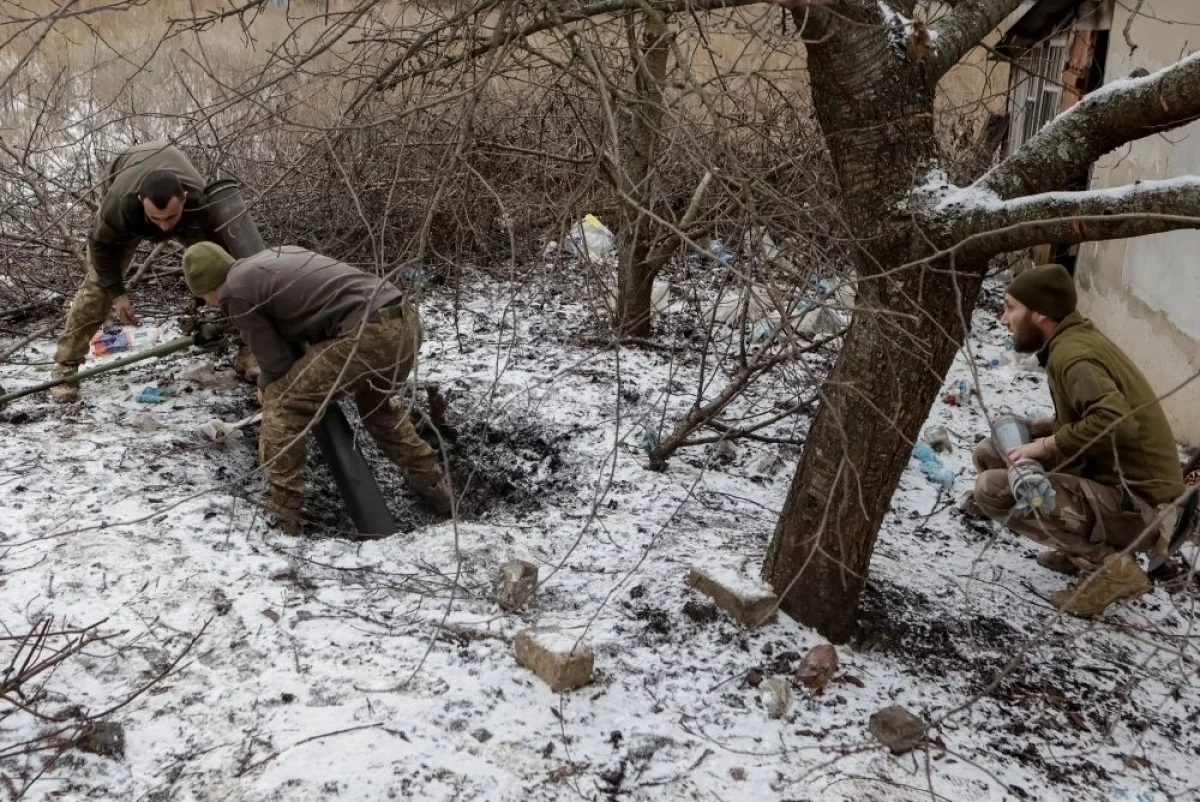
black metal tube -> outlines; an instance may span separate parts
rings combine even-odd
[[[355,445],[353,431],[337,401],[331,401],[323,418],[313,429],[318,445],[359,533],[363,535],[386,536],[396,532],[396,525],[368,463]],[[263,251],[266,247],[246,206],[237,182],[225,178],[210,184],[205,191],[209,212],[219,231],[223,247],[235,258],[242,259]],[[302,346],[296,346],[298,353],[302,353]]]
[[[266,246],[246,206],[238,183],[230,179],[223,179],[212,183],[205,190],[208,211],[211,219],[217,223],[217,229],[221,240],[220,244],[235,258],[242,259],[266,250]]]

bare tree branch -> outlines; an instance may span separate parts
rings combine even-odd
[[[1149,235],[1179,229],[1200,227],[1200,176],[1184,176],[1179,178],[1160,181],[1147,181],[1115,188],[1082,192],[1052,192],[993,204],[981,203],[977,207],[960,210],[955,229],[959,246],[956,250],[968,258],[984,257],[1043,244],[1066,244]]]
[[[982,177],[976,185],[1006,199],[1059,189],[1105,154],[1129,142],[1186,124],[1200,117],[1200,56],[1199,52],[1144,78],[1117,80],[1086,96],[1076,105],[1053,120],[1016,152]]]
[[[936,25],[931,30],[935,46],[930,58],[928,72],[930,82],[935,83],[972,49],[976,46],[1011,13],[1019,6],[1022,0],[964,0],[955,7]]]

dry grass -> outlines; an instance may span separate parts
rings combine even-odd
[[[21,157],[15,167],[0,153],[0,256],[29,280],[65,289],[78,280],[78,260],[64,259],[88,227],[95,179],[110,156],[134,142],[166,137],[184,145],[205,175],[239,177],[254,196],[255,213],[269,241],[298,243],[384,270],[411,256],[451,265],[506,266],[532,256],[587,211],[615,223],[611,153],[627,121],[619,102],[631,83],[626,20],[603,17],[540,33],[474,60],[456,60],[467,49],[487,40],[501,19],[499,12],[456,18],[468,3],[442,0],[293,0],[289,8],[268,4],[234,16],[230,0],[0,0],[0,121],[0,138]],[[678,219],[704,173],[718,174],[701,222],[707,234],[735,241],[754,226],[765,226],[793,248],[795,264],[836,264],[846,248],[833,203],[836,193],[808,106],[803,47],[781,29],[781,10],[766,5],[677,17],[652,212],[667,222]],[[392,77],[401,76],[385,93],[367,91],[382,69],[420,35],[428,37]],[[988,81],[960,80],[947,107],[979,107]],[[581,47],[593,54],[602,77],[585,67]]]

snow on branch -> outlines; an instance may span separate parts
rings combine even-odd
[[[931,28],[930,34],[936,45],[929,63],[929,75],[931,82],[936,82],[1019,6],[1022,0],[962,0],[936,25]]]
[[[1067,244],[1141,236],[1185,228],[1200,228],[1200,176],[1190,175],[1162,181],[1145,181],[1117,188],[1075,192],[1049,192],[1006,201],[986,194],[949,193],[943,202],[934,208],[934,217],[941,215],[940,228],[952,234],[955,251],[962,257],[981,258],[1043,244]]]
[[[976,184],[1002,198],[1012,198],[1059,189],[1105,154],[1129,142],[1186,124],[1200,117],[1200,51],[1153,74],[1140,78],[1114,81],[1089,94],[1073,107],[1051,121],[1017,151],[983,176]]]

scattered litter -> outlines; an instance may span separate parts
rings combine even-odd
[[[101,331],[94,335],[91,341],[92,354],[96,356],[102,356],[112,353],[134,350],[158,343],[161,339],[161,329],[154,327],[125,327],[116,332],[109,332]]]
[[[920,462],[920,469],[927,479],[948,491],[952,489],[954,480],[954,474],[942,464],[937,454],[929,443],[922,441],[916,444],[912,455]]]
[[[762,685],[762,689],[765,699],[769,716],[773,719],[780,719],[786,714],[792,703],[792,692],[790,683],[785,677],[776,675],[769,678]]]
[[[171,399],[172,394],[169,390],[152,385],[147,385],[133,391],[133,398],[137,403],[156,404],[163,403]]]
[[[953,445],[946,427],[937,425],[927,427],[924,431],[922,436],[923,440],[931,446],[934,451],[941,453],[947,453],[953,450]]]
[[[815,297],[810,299],[794,297],[780,288],[763,284],[753,283],[725,295],[705,312],[705,317],[721,323],[730,329],[743,328],[746,343],[752,345],[768,341],[786,318],[789,329],[807,337],[830,336],[843,328],[850,322],[849,310],[853,307],[855,296],[853,284],[847,282],[836,285],[827,279],[814,280]]]
[[[215,442],[220,443],[238,439],[243,436],[242,429],[248,425],[261,421],[262,413],[258,412],[232,424],[219,419],[214,419],[207,422],[198,427],[199,432]]]
[[[572,227],[569,240],[570,247],[576,254],[591,261],[604,263],[614,258],[615,235],[594,214],[588,214]]]
[[[727,266],[732,264],[736,255],[725,247],[720,239],[712,238],[709,243],[709,252],[719,262]]]

